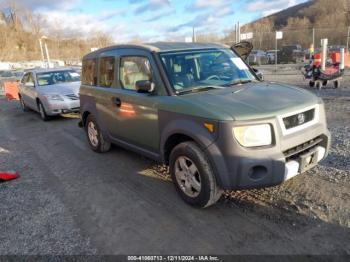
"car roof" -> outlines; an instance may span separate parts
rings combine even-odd
[[[55,72],[60,71],[73,70],[75,69],[71,67],[61,67],[57,68],[38,68],[28,69],[24,71],[25,73],[29,72],[36,73]]]
[[[93,58],[104,52],[117,49],[130,49],[134,48],[136,49],[140,49],[152,52],[164,52],[185,50],[208,49],[216,49],[229,48],[229,46],[223,44],[215,43],[203,43],[181,42],[154,42],[156,43],[136,44],[128,44],[116,45],[100,49],[85,55],[83,59]]]

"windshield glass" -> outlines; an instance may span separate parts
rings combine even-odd
[[[250,71],[245,63],[229,49],[218,49],[214,50],[183,51],[168,53],[164,53],[160,55],[163,64],[165,68],[170,82],[175,90],[181,92],[187,89],[191,89],[200,87],[215,86],[227,86],[231,84],[247,82],[256,80],[255,76]]]
[[[69,70],[65,71],[54,71],[39,73],[37,73],[37,81],[39,86],[50,85],[52,85],[62,83],[73,82],[80,81],[80,76],[76,71],[72,70]]]

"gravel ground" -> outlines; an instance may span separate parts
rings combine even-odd
[[[329,125],[332,135],[332,146],[328,157],[318,167],[279,186],[265,189],[227,192],[217,205],[205,210],[193,209],[182,202],[176,194],[165,167],[143,157],[116,147],[110,153],[99,155],[89,151],[83,131],[77,127],[78,120],[73,117],[60,117],[46,123],[40,121],[38,115],[32,112],[22,113],[17,102],[8,102],[0,97],[0,170],[15,170],[21,173],[20,179],[0,184],[0,255],[9,254],[151,254],[332,254],[350,254],[350,161],[349,157],[350,147],[350,87],[337,90],[328,89],[315,92],[324,98]],[[283,76],[274,74],[273,67],[261,67],[267,81],[281,81],[307,87],[293,68],[285,69]],[[346,75],[342,86],[350,86],[350,80]]]

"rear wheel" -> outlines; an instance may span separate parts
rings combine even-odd
[[[335,89],[339,88],[340,84],[339,80],[335,80],[333,84],[334,85],[334,89]]]
[[[316,87],[319,91],[320,90],[322,89],[322,85],[320,81],[316,81]]]
[[[222,194],[222,190],[218,187],[213,170],[205,153],[193,142],[184,142],[176,146],[172,151],[170,155],[170,172],[177,191],[183,200],[190,205],[203,208],[215,204]]]
[[[41,119],[44,121],[50,120],[49,119],[49,118],[46,113],[45,109],[42,103],[41,102],[40,100],[38,103],[38,107]]]
[[[327,79],[326,81],[325,79],[322,83],[322,86],[326,86],[328,83]]]
[[[96,152],[101,153],[109,151],[110,147],[111,147],[111,143],[107,141],[106,140],[103,136],[103,135],[94,117],[90,114],[87,118],[85,125],[85,128],[89,144],[92,150]]]
[[[309,85],[310,87],[314,87],[315,86],[315,82],[313,81],[309,81]]]

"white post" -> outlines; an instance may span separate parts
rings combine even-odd
[[[345,50],[344,48],[340,48],[340,70],[344,70],[345,66]]]
[[[237,34],[237,24],[235,24],[235,43],[238,43],[237,39],[238,41]]]
[[[321,65],[321,70],[324,71],[326,67],[327,53],[328,39],[322,39],[321,42],[322,48]]]
[[[277,62],[278,50],[277,52],[278,48],[278,41],[277,32],[276,30],[275,37],[275,70],[277,73]]]
[[[47,68],[50,68],[50,59],[48,49],[46,41],[45,43],[45,48],[47,60]]]
[[[315,28],[313,28],[312,31],[312,40],[313,46],[315,49]]]

